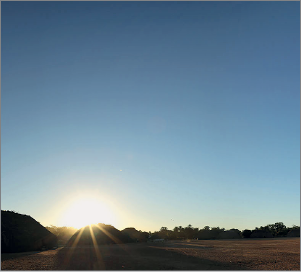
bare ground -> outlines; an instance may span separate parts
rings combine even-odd
[[[92,247],[62,248],[40,252],[31,252],[11,254],[1,254],[1,270],[116,270],[229,270],[300,270],[300,238],[273,238],[271,239],[251,239],[229,240],[212,240],[170,241],[163,243],[144,243],[100,246],[96,248]]]

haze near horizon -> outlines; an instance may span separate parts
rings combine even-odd
[[[85,222],[110,224],[119,229],[131,227],[145,231],[159,230],[163,226],[171,229],[176,226],[217,227],[247,229],[282,221],[286,226],[300,225],[300,2],[1,2],[2,72],[1,76],[2,104],[1,209],[11,210],[30,215],[44,225],[69,226],[78,227]]]

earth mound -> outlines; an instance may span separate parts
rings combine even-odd
[[[53,247],[57,247],[57,237],[49,231],[38,222],[31,217],[27,215],[19,214],[12,211],[5,211],[1,210],[1,253],[13,253],[18,252],[33,251],[45,249],[52,249]]]
[[[124,235],[129,237],[129,241],[142,242],[146,242],[148,240],[149,234],[149,233],[136,230],[137,229],[130,227],[132,228],[126,228],[121,231]]]
[[[96,225],[87,226],[80,229],[72,236],[66,245],[67,247],[74,246],[88,246],[86,245],[92,246],[95,244],[99,245],[116,244],[135,242],[130,236],[123,233],[114,227],[113,226],[100,223]]]

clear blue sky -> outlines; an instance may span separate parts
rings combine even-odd
[[[60,225],[59,216],[64,216],[63,208],[79,196],[97,196],[118,218],[112,224],[119,229],[130,227],[148,231],[158,230],[162,227],[188,226],[204,228],[204,226],[245,229],[281,221],[288,227],[300,224],[300,2],[1,2],[1,69],[1,107],[1,208],[30,215],[44,225]],[[95,209],[100,223],[103,219]]]

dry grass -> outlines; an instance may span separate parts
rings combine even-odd
[[[101,270],[105,269],[110,270],[219,270],[300,270],[300,238],[274,238],[272,239],[252,239],[230,240],[171,241],[161,244],[149,243],[100,246],[96,249],[92,247],[64,248],[42,252],[21,253],[13,254],[2,254],[1,270]]]

